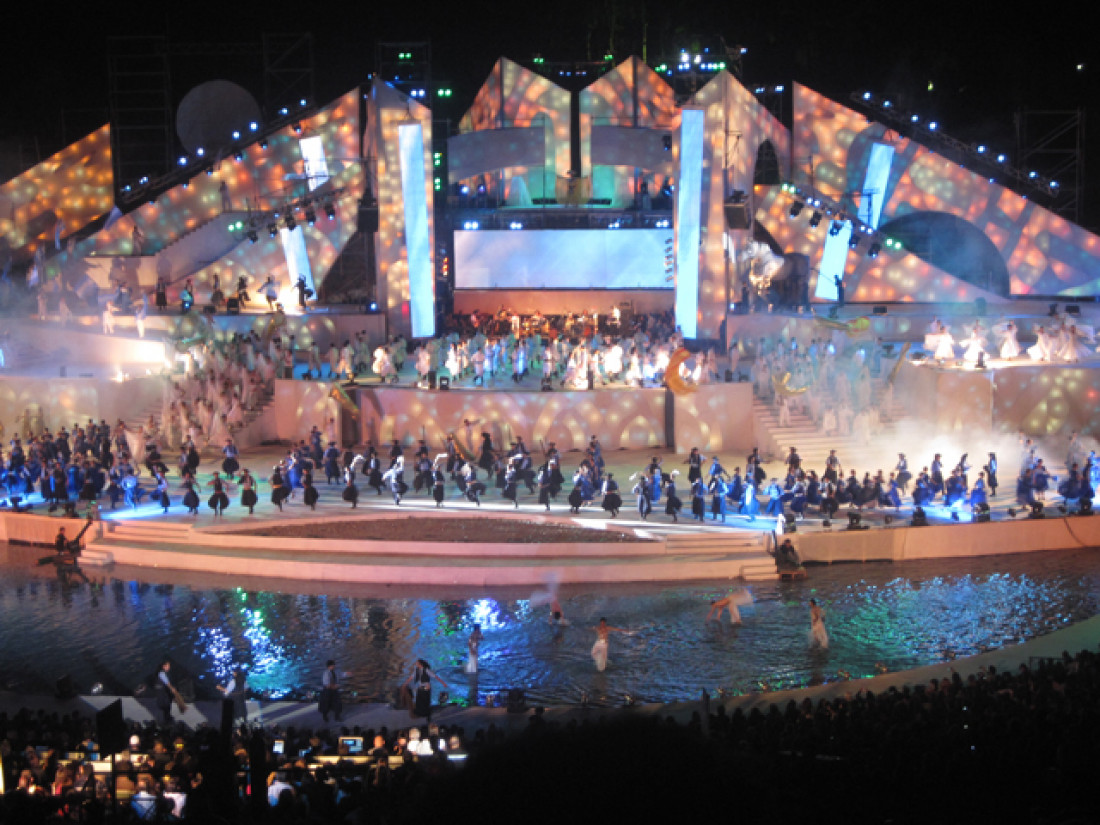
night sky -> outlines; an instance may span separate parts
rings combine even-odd
[[[1013,12],[1007,4],[955,2],[735,3],[558,0],[484,4],[355,3],[340,11],[335,4],[217,3],[143,4],[124,2],[85,5],[80,13],[52,11],[23,30],[9,21],[4,51],[15,80],[0,87],[3,103],[0,136],[8,153],[21,148],[27,161],[46,155],[107,121],[107,36],[163,34],[173,43],[259,43],[261,32],[311,32],[314,37],[317,96],[322,103],[364,81],[374,67],[375,41],[431,41],[434,84],[452,87],[455,93],[442,115],[458,120],[499,55],[527,64],[536,52],[549,60],[599,59],[610,49],[617,59],[642,51],[644,28],[650,65],[687,47],[747,46],[742,78],[747,86],[798,81],[845,103],[852,91],[867,89],[889,96],[901,107],[938,120],[944,133],[1011,153],[1015,148],[1014,112],[1018,109],[1094,108],[1097,96],[1089,59],[1097,52],[1084,21],[1071,19],[1072,5],[1031,5]],[[172,92],[176,101],[198,82],[220,78],[234,80],[262,98],[262,62],[256,57],[175,57],[172,61]],[[1100,210],[1088,208],[1084,224],[1100,225]]]

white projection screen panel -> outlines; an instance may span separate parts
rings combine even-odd
[[[455,276],[457,289],[673,289],[665,269],[665,248],[671,237],[668,229],[572,229],[564,230],[455,230]]]

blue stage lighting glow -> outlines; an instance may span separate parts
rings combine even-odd
[[[935,131],[938,127],[938,123],[935,121],[931,121],[928,125],[929,130],[931,131]]]
[[[426,188],[426,174],[424,166],[424,138],[422,126],[418,123],[399,125],[398,134],[402,198],[404,202],[405,238],[408,266],[411,331],[414,338],[432,337],[435,333],[435,308],[434,278],[431,257],[431,237]]]
[[[198,157],[202,157],[205,155],[205,151],[203,147],[198,147],[195,152]]]
[[[977,151],[979,154],[983,154],[987,151],[987,147],[983,144],[981,144],[977,146]]]
[[[996,159],[998,163],[1004,163],[1007,159],[1006,155],[1002,154],[998,154]]]
[[[1028,178],[1033,180],[1037,178],[1039,174],[1035,171],[1033,170],[1028,172]]]
[[[1049,185],[1051,189],[1058,189],[1060,185],[1058,181],[1057,180],[1054,180],[1050,181]]]
[[[705,133],[705,111],[696,109],[686,109],[682,111],[680,149],[681,175],[676,207],[676,224],[678,231],[676,258],[675,321],[685,338],[697,338],[699,294],[699,263],[701,195]]]
[[[920,116],[916,114],[911,114],[910,119],[911,123],[918,123],[920,119]]]
[[[240,131],[239,130],[235,130],[232,132],[232,136],[234,140],[240,139],[241,135]]]
[[[773,90],[777,93],[783,93],[785,90],[785,86],[783,85],[776,85]]]
[[[289,112],[288,108],[284,107],[283,107],[279,109],[279,114],[282,116],[286,116],[290,113]]]
[[[299,105],[303,108],[307,106],[307,99],[303,98],[299,100]]]
[[[866,90],[863,94],[863,100],[866,101],[870,101],[872,98],[872,93]]]
[[[178,159],[178,165],[182,166],[186,166],[188,162],[188,158],[185,156],[180,156]]]
[[[254,132],[258,130],[259,126],[257,122],[253,121],[249,123],[249,129]]]

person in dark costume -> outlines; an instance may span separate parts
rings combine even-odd
[[[502,491],[503,497],[513,502],[515,508],[518,508],[517,490],[518,484],[518,472],[515,460],[509,460],[507,468],[504,475],[504,485]]]
[[[432,704],[431,682],[433,678],[445,688],[449,689],[449,685],[431,669],[430,665],[424,659],[418,659],[416,666],[403,685],[403,689],[408,690],[411,682],[413,697],[411,716],[426,718],[430,721]]]
[[[190,477],[184,479],[183,486],[186,490],[183,499],[183,504],[187,507],[189,514],[197,515],[200,501],[196,491],[194,482]]]
[[[698,448],[693,447],[690,452],[688,457],[684,463],[689,466],[688,477],[688,483],[693,485],[694,481],[701,478],[701,467],[705,457],[700,454]]]
[[[573,514],[578,514],[584,502],[583,494],[582,494],[579,483],[575,483],[573,488],[569,494],[568,499],[570,506],[570,512]]]
[[[162,507],[165,514],[168,512],[170,505],[170,498],[168,492],[169,484],[163,473],[158,471],[155,476],[156,485],[154,494],[157,500]]]
[[[283,508],[283,503],[289,496],[291,491],[284,478],[281,466],[276,466],[270,481],[271,485],[271,502],[280,508],[281,512]]]
[[[617,482],[613,480],[613,473],[607,473],[603,483],[603,495],[602,508],[610,513],[610,517],[616,517],[622,505],[622,500],[618,491],[619,489]]]
[[[222,449],[224,458],[222,464],[222,472],[226,475],[229,480],[233,480],[240,467],[239,460],[239,453],[238,449],[231,438],[227,438],[225,445]]]
[[[229,503],[228,497],[225,491],[225,483],[216,471],[207,486],[213,486],[213,492],[208,501],[208,506],[214,510],[215,516],[219,516],[223,514],[225,509]]]
[[[692,499],[692,514],[694,519],[701,522],[705,520],[705,499],[707,490],[705,485],[700,477],[693,482],[691,487]]]
[[[336,442],[330,442],[323,455],[323,465],[327,483],[331,485],[339,482],[341,474],[339,465],[340,459],[340,452],[335,443]]]
[[[642,520],[646,520],[649,514],[652,510],[652,498],[650,490],[650,480],[644,471],[643,473],[637,475],[637,479],[632,491],[637,497],[637,502],[638,514]]]
[[[315,510],[319,494],[313,482],[313,475],[312,470],[308,469],[303,471],[302,482],[304,490],[303,497],[304,503],[312,509],[310,510]]]
[[[242,506],[247,507],[250,515],[254,514],[254,508],[258,501],[258,497],[255,489],[256,485],[255,479],[251,475],[247,467],[241,471],[241,476],[239,481],[241,489],[241,493],[240,502]]]
[[[537,472],[536,477],[536,483],[538,487],[538,503],[544,506],[548,512],[550,509],[550,499],[551,473],[548,463],[544,463]]]
[[[677,491],[675,481],[675,477],[679,474],[679,470],[673,470],[665,483],[665,491],[666,504],[665,511],[666,515],[672,516],[674,522],[678,522],[678,515],[682,508],[682,501],[677,495]]]
[[[379,497],[382,493],[383,481],[383,476],[380,467],[380,460],[373,449],[369,451],[367,463],[367,485],[372,488],[376,489],[376,493]]]
[[[432,496],[436,503],[436,508],[442,508],[445,495],[446,475],[437,463],[435,468],[432,472]]]
[[[491,436],[488,432],[481,433],[482,442],[478,462],[478,466],[483,470],[488,472],[493,467],[494,461],[494,451]]]
[[[998,462],[995,452],[990,452],[988,461],[984,468],[986,475],[988,487],[990,491],[990,495],[995,496],[998,485],[997,470],[998,472]]]
[[[357,507],[359,492],[357,487],[354,482],[354,472],[349,469],[346,473],[346,483],[341,495],[344,501],[351,503],[353,510]]]

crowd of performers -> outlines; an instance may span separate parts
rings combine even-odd
[[[1018,341],[1018,328],[1012,320],[1001,321],[987,328],[978,320],[964,329],[962,338],[956,340],[947,324],[934,318],[926,330],[924,347],[934,360],[941,363],[961,361],[969,365],[976,365],[994,357],[1007,362],[1024,358],[1036,363],[1075,363],[1092,358],[1097,353],[1095,332],[1092,327],[1077,323],[1066,314],[1052,313],[1048,325],[1032,324],[1032,332],[1036,338],[1036,343],[1024,349]]]
[[[554,442],[540,446],[538,457],[520,437],[499,448],[486,431],[476,452],[461,447],[452,434],[438,452],[422,440],[408,452],[398,439],[382,450],[369,441],[361,451],[337,447],[335,419],[330,419],[324,432],[316,426],[284,455],[268,477],[271,504],[281,509],[300,494],[304,505],[315,509],[321,496],[318,484],[323,474],[325,488],[338,487],[341,500],[356,508],[363,487],[400,505],[409,494],[430,497],[439,508],[455,493],[478,507],[489,491],[518,508],[526,495],[548,512],[561,497],[574,515],[585,508],[601,508],[614,519],[624,506],[624,495],[631,495],[637,516],[645,521],[656,510],[677,522],[685,504],[692,519],[722,521],[734,515],[754,520],[758,516],[803,518],[812,511],[831,519],[843,505],[853,509],[900,508],[908,498],[916,508],[939,504],[951,509],[985,507],[1000,485],[998,458],[992,451],[976,474],[967,453],[951,468],[939,453],[915,474],[905,454],[900,454],[893,471],[860,474],[844,466],[835,449],[831,449],[821,473],[805,467],[795,447],[790,448],[782,477],[768,478],[756,449],[729,472],[718,456],[706,457],[695,447],[678,466],[670,467],[657,455],[622,484],[606,468],[600,441],[593,435],[576,468],[567,475]],[[231,437],[224,438],[219,468],[204,485],[197,480],[202,454],[189,437],[180,448],[173,481],[155,430],[144,431],[141,441],[121,423],[113,427],[91,421],[86,426],[29,437],[26,444],[13,437],[7,457],[0,451],[0,483],[13,496],[24,497],[37,490],[52,509],[69,503],[137,507],[146,496],[167,512],[176,495],[191,514],[198,514],[203,499],[216,516],[222,514],[239,492],[239,503],[252,514],[259,501],[260,480],[241,467],[239,450]],[[1021,436],[1020,470],[1016,484],[1016,501],[1022,506],[1041,502],[1055,492],[1067,502],[1091,502],[1100,479],[1100,464],[1094,451],[1086,452],[1074,434],[1065,459],[1065,475],[1054,475],[1029,439]]]
[[[548,317],[537,313],[525,317],[503,309],[495,315],[477,313],[455,317],[450,332],[419,342],[410,355],[408,342],[399,337],[374,350],[369,370],[384,381],[395,381],[409,358],[421,385],[428,385],[431,375],[446,377],[452,385],[487,386],[509,382],[518,383],[532,375],[544,384],[578,390],[613,384],[640,387],[661,386],[673,353],[684,343],[670,312],[635,316],[626,324],[617,308],[603,316],[597,313]],[[713,349],[696,354],[678,367],[681,377],[699,385],[720,380],[717,356]],[[334,367],[331,358],[327,365],[310,355],[309,371],[320,376],[339,378],[348,372]]]
[[[868,444],[883,429],[883,417],[889,415],[894,404],[892,383],[888,381],[875,382],[888,370],[891,363],[882,342],[866,337],[853,340],[841,331],[833,330],[831,334],[812,339],[804,345],[794,338],[779,336],[731,342],[729,357],[731,371],[747,377],[754,384],[754,396],[776,407],[779,427],[790,426],[792,413],[801,413],[811,420],[822,434],[855,437],[859,443]]]

